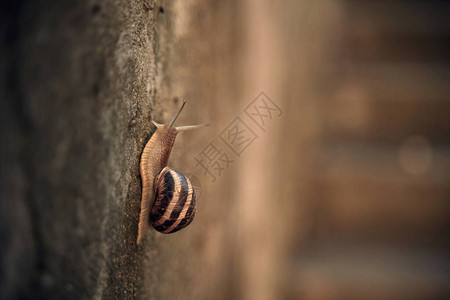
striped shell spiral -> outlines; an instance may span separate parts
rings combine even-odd
[[[155,202],[150,213],[150,222],[157,231],[164,233],[173,233],[189,225],[193,220],[196,210],[196,201],[195,192],[190,181],[183,174],[166,166],[155,180],[156,196]]]

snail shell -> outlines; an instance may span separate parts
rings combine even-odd
[[[168,167],[165,167],[161,172],[155,182],[156,186],[156,199],[150,214],[150,219],[151,223],[156,230],[163,233],[173,233],[189,225],[192,221],[195,215],[196,209],[196,199],[195,192],[189,179],[179,172]]]

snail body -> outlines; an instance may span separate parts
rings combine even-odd
[[[158,231],[165,233],[173,233],[185,227],[191,223],[196,211],[195,204],[196,204],[195,193],[189,179],[179,172],[171,169],[167,167],[169,157],[175,141],[176,136],[179,132],[198,128],[206,125],[197,125],[174,127],[173,125],[185,105],[186,101],[184,101],[180,109],[170,123],[164,124],[153,123],[157,128],[155,132],[145,146],[141,156],[140,167],[140,171],[142,182],[142,190],[141,209],[139,219],[137,245],[141,244],[144,236],[148,229],[150,224]]]

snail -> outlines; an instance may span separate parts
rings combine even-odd
[[[173,233],[185,227],[191,223],[196,211],[196,203],[195,192],[191,183],[188,178],[179,172],[167,167],[169,157],[178,132],[195,129],[209,124],[174,127],[175,122],[186,104],[186,99],[170,123],[166,124],[159,124],[153,121],[152,122],[157,128],[152,136],[145,146],[141,156],[140,167],[140,171],[142,182],[142,190],[141,209],[139,218],[137,244],[141,244],[144,236],[148,229],[150,224],[158,231],[164,233]]]

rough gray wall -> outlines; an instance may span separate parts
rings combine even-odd
[[[142,294],[142,271],[139,263],[143,254],[135,245],[140,198],[139,155],[146,140],[150,135],[150,115],[157,93],[156,78],[161,75],[170,37],[159,39],[159,33],[168,31],[170,6],[162,1],[157,5],[149,1],[21,1],[2,4],[1,87],[1,167],[0,171],[1,185],[0,219],[1,225],[1,259],[0,298],[88,299],[105,297],[133,298]],[[129,125],[133,118],[137,123]]]

